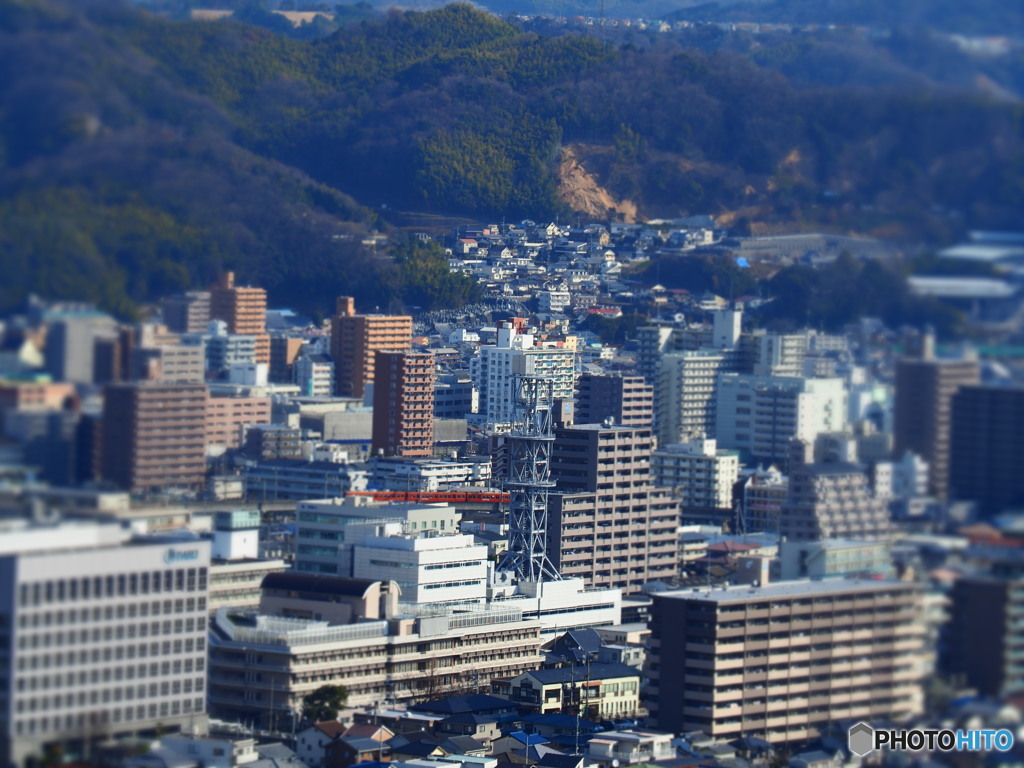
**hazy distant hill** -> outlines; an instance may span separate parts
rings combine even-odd
[[[866,0],[739,0],[735,2],[715,2],[687,5],[666,15],[667,19],[730,21],[753,21],[778,23],[855,25],[884,28],[901,27],[928,27],[948,32],[969,35],[1005,35],[1024,39],[1024,3],[998,0]]]

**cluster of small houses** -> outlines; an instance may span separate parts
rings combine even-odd
[[[720,246],[725,234],[708,216],[671,223],[660,229],[648,225],[615,223],[567,227],[552,223],[542,226],[528,220],[517,226],[481,225],[457,227],[445,243],[451,269],[476,279],[491,298],[504,298],[524,302],[535,300],[534,309],[543,320],[573,315],[596,314],[613,318],[621,316],[623,306],[640,305],[677,309],[675,302],[691,303],[687,291],[667,291],[661,286],[640,290],[624,275],[623,268],[648,260],[652,255],[691,252]]]

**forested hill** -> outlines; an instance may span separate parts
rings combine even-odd
[[[1024,144],[1020,104],[990,101],[974,93],[931,88],[866,92],[855,87],[794,89],[783,76],[737,54],[692,52],[668,40],[618,47],[586,36],[538,36],[462,4],[424,13],[393,13],[313,41],[294,40],[241,24],[170,21],[106,1],[66,4],[57,0],[0,0],[0,242],[7,272],[0,284],[0,309],[9,309],[31,290],[55,296],[85,294],[118,311],[171,290],[205,283],[223,264],[268,287],[272,299],[326,311],[331,296],[352,291],[383,307],[410,301],[429,281],[453,303],[471,297],[471,286],[444,276],[444,261],[428,253],[394,259],[360,245],[367,230],[387,226],[388,210],[399,209],[493,218],[540,217],[569,213],[581,203],[567,195],[567,168],[643,217],[712,212],[751,222],[807,222],[843,228],[926,235],[949,226],[1011,226],[1024,203]]]

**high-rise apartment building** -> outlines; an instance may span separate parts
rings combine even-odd
[[[697,436],[683,443],[665,446],[651,453],[651,471],[656,485],[674,489],[681,499],[684,508],[732,510],[733,487],[738,479],[739,465],[739,456],[737,452],[718,448],[715,440]]]
[[[886,498],[875,495],[860,465],[842,461],[813,463],[813,447],[800,441],[794,441],[790,466],[787,498],[779,513],[779,534],[790,541],[808,541],[835,538],[872,540],[884,538],[891,533],[891,518]]]
[[[961,387],[978,384],[980,373],[978,361],[974,359],[942,359],[933,357],[931,339],[926,337],[921,357],[900,360],[896,367],[894,418],[894,455],[901,456],[910,451],[922,457],[928,462],[930,473],[929,487],[932,494],[940,498],[946,498],[949,484],[952,398]]]
[[[650,427],[653,423],[653,386],[646,383],[643,377],[617,374],[601,374],[583,373],[578,381],[575,415],[575,422],[582,424],[592,424],[603,423],[610,418],[615,425]]]
[[[677,576],[679,555],[676,531],[679,523],[679,504],[663,489],[652,487],[649,471],[652,442],[651,430],[647,428],[605,427],[598,425],[579,425],[571,428],[556,430],[551,459],[551,477],[557,488],[549,495],[548,556],[563,577],[581,577],[592,587],[614,587],[628,593],[637,591],[648,581]]]
[[[574,392],[576,352],[569,348],[549,348],[537,346],[533,334],[527,332],[526,321],[520,317],[499,323],[496,345],[481,347],[479,353],[471,362],[471,373],[479,388],[479,411],[488,425],[509,424],[513,416],[513,382],[516,375],[546,378],[552,382],[552,396],[555,401],[571,400]]]
[[[951,498],[977,501],[983,515],[993,515],[1004,511],[1024,509],[1024,475],[1020,465],[1024,449],[1024,387],[988,386],[964,386],[953,396],[949,480]]]
[[[1024,665],[1020,662],[1024,655],[1024,580],[1017,578],[1001,578],[985,575],[966,575],[954,581],[949,612],[949,627],[944,657],[941,661],[947,673],[962,676],[963,682],[985,697],[998,698],[1024,693]]]
[[[375,453],[391,456],[428,456],[432,454],[433,439],[435,362],[432,355],[407,352],[377,351],[376,355],[373,409],[373,449]]]
[[[783,582],[785,583],[657,593],[653,597],[649,661],[650,686],[647,701],[658,729],[676,733],[699,730],[721,740],[755,736],[776,745],[812,739],[839,721],[893,722],[921,712],[922,599],[917,585],[883,581],[840,580]]]
[[[209,291],[194,291],[167,297],[162,300],[163,320],[169,330],[178,333],[203,333],[211,319],[211,312],[210,308],[211,296]]]
[[[723,373],[717,381],[715,436],[721,447],[740,451],[747,462],[785,465],[788,460],[790,440],[796,438],[813,443],[818,434],[825,432],[841,432],[847,425],[847,397],[842,379],[805,379],[801,377],[761,376],[747,374]]]
[[[117,737],[205,724],[207,580],[210,556],[209,543],[197,540],[125,539],[120,525],[69,523],[35,527],[18,520],[0,527],[0,707],[0,760],[5,765],[24,765],[27,758],[59,753],[66,759],[85,759],[98,743]]]
[[[167,487],[201,488],[205,483],[206,415],[207,391],[205,385],[155,382],[139,382],[128,384],[112,384],[105,388],[102,420],[101,477],[134,492],[145,492]]]
[[[331,354],[335,367],[336,394],[345,397],[364,397],[367,384],[375,381],[375,355],[377,351],[395,351],[406,350],[411,346],[412,320],[411,316],[362,315],[356,314],[354,299],[350,297],[339,297],[337,301],[337,313],[331,320]]]
[[[676,326],[664,325],[638,328],[637,372],[656,388],[663,355],[692,351],[715,349],[735,349],[741,345],[742,308],[734,307],[713,312],[711,325]],[[750,351],[745,348],[745,357],[750,357]]]
[[[656,412],[658,441],[660,445],[680,443],[697,434],[714,435],[716,431],[717,386],[720,373],[742,372],[745,358],[739,350],[701,350],[668,354],[662,357],[656,392]]]
[[[210,320],[222,320],[227,323],[227,329],[230,334],[256,337],[256,363],[270,364],[270,338],[266,332],[266,315],[267,301],[266,292],[263,288],[236,286],[234,273],[229,271],[222,274],[210,291]]]

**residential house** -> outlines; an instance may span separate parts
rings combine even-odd
[[[529,708],[542,714],[556,712],[568,714],[579,714],[596,719],[606,719],[635,716],[641,709],[639,694],[640,672],[635,668],[618,664],[589,663],[567,667],[529,671],[513,677],[492,680],[492,693],[515,703],[522,708]]]
[[[637,730],[605,733],[588,740],[584,756],[602,768],[625,766],[671,758],[677,755],[672,742],[673,734]]]

